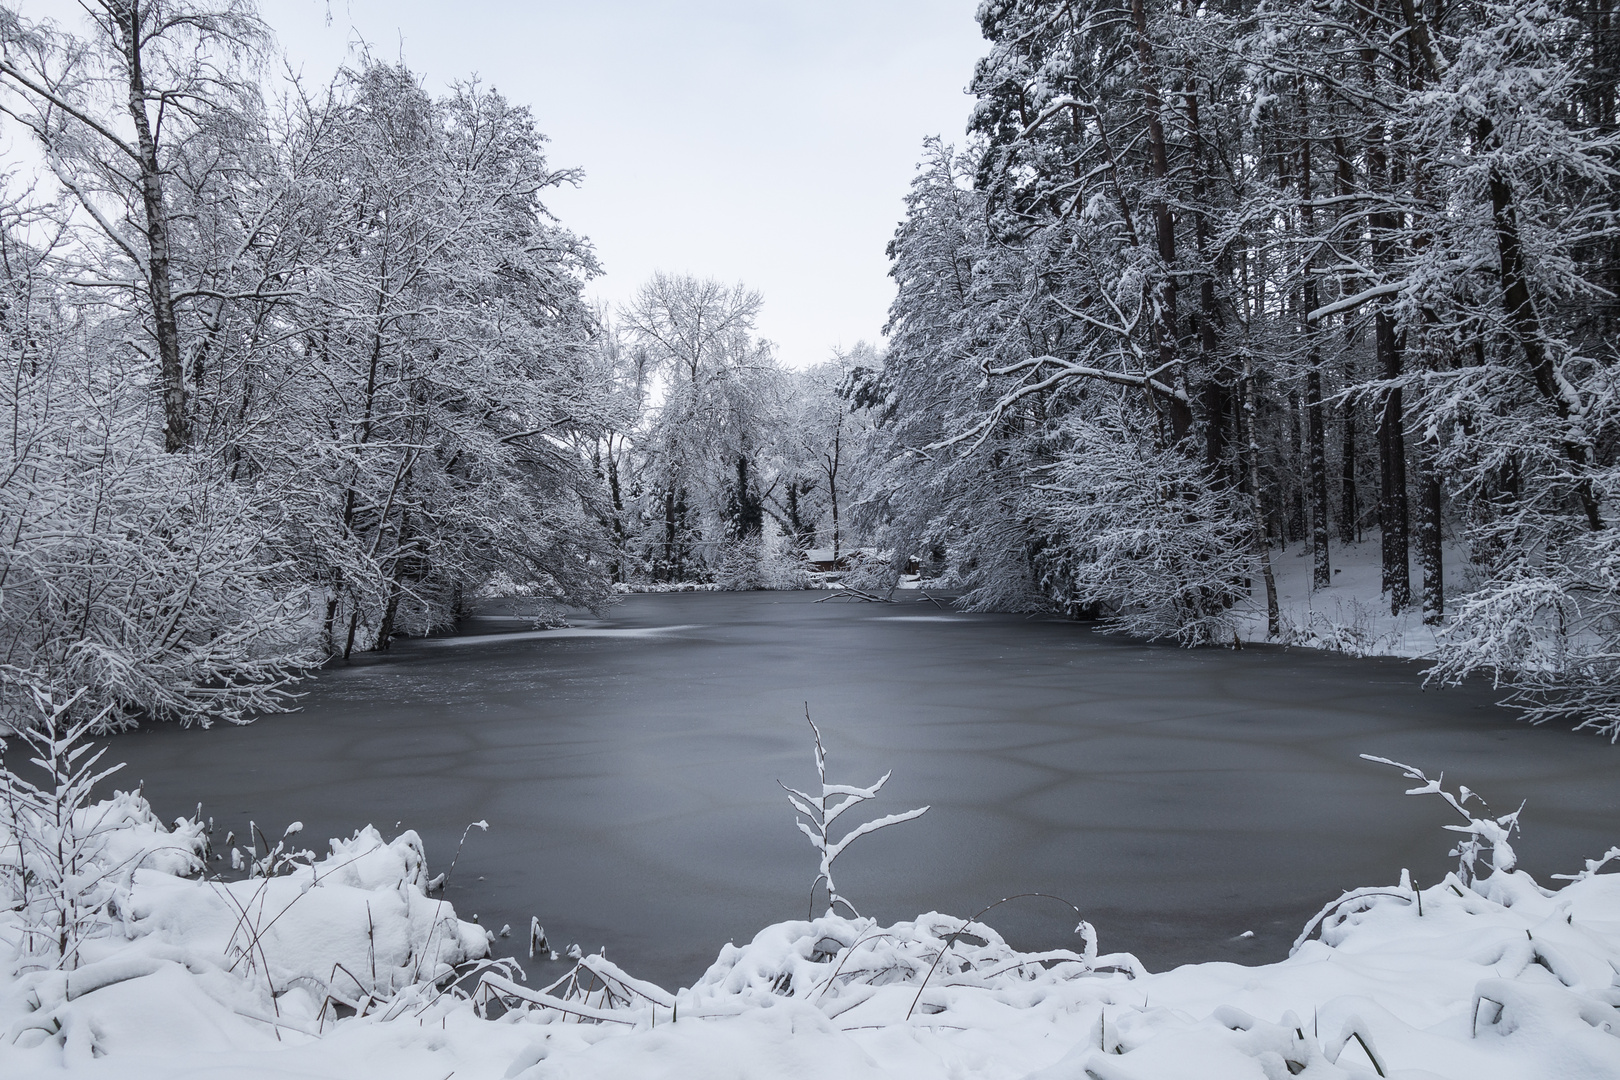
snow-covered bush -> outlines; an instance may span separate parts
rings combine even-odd
[[[1230,642],[1234,637],[1231,609],[1249,596],[1248,581],[1256,569],[1248,547],[1252,533],[1238,494],[1213,482],[1208,468],[1179,450],[1161,448],[1122,408],[1099,418],[1074,420],[1065,425],[1063,449],[1039,488],[1054,538],[1037,559],[1044,588],[1054,600],[1074,608],[1101,608],[1108,628],[1152,639],[1170,637],[1189,645]]]
[[[773,519],[766,522],[762,544],[761,571],[761,588],[776,590],[802,590],[810,587],[810,574],[804,551],[792,536],[780,528]]]
[[[764,583],[763,546],[759,538],[743,538],[722,543],[718,548],[713,569],[715,583],[726,591],[746,591],[762,588]]]
[[[1386,654],[1397,634],[1393,631],[1380,634],[1376,627],[1381,614],[1378,607],[1354,597],[1336,598],[1332,614],[1314,606],[1306,617],[1306,626],[1292,634],[1292,643],[1338,652],[1357,657]],[[1284,641],[1290,641],[1285,619]]]
[[[451,904],[432,897],[421,840],[409,831],[389,843],[370,827],[333,842],[327,855],[262,860],[251,875],[235,880],[202,877],[208,830],[200,820],[181,819],[166,829],[137,791],[92,803],[90,786],[117,769],[95,770],[100,755],[82,741],[91,723],[63,724],[66,709],[54,706],[48,719],[17,737],[51,779],[37,786],[17,775],[18,761],[6,760],[0,838],[0,1072],[14,1076],[12,1060],[34,1048],[59,1047],[58,1062],[103,1056],[106,1038],[175,1022],[186,1032],[199,1021],[210,1039],[237,1049],[256,1044],[258,1035],[314,1035],[342,1014],[421,1015],[463,974],[481,974],[491,937],[479,926],[459,921]],[[132,1027],[125,1017],[146,998],[163,1004],[162,1016]],[[173,1052],[180,1044],[169,1038],[162,1051]]]
[[[101,721],[99,714],[70,721],[73,698],[58,702],[35,690],[36,719],[15,730],[10,754],[0,742],[0,910],[12,912],[13,945],[23,966],[62,970],[78,968],[87,941],[110,934],[122,919],[127,921],[134,874],[145,866],[188,875],[202,869],[203,833],[199,823],[180,820],[172,833],[164,829],[138,794],[116,793],[111,800],[92,802],[94,786],[121,769],[122,764],[96,769],[106,749],[94,750],[84,739]],[[46,775],[41,785],[27,780],[21,758]]]
[[[1505,703],[1521,710],[1530,722],[1560,721],[1620,740],[1620,544],[1612,528],[1546,537],[1530,552],[1503,553],[1490,580],[1458,601],[1453,621],[1440,639],[1439,661],[1428,675],[1439,682],[1456,683],[1477,671],[1489,671],[1497,684],[1512,690]]]

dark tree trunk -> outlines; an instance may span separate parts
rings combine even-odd
[[[1357,479],[1358,447],[1356,412],[1354,404],[1346,400],[1341,409],[1342,427],[1341,466],[1341,491],[1339,529],[1341,542],[1347,544],[1356,543],[1361,539],[1360,526],[1360,511]],[[1347,382],[1354,383],[1353,373],[1347,373]]]
[[[1504,307],[1538,391],[1552,404],[1560,420],[1567,422],[1575,405],[1560,386],[1540,328],[1524,262],[1511,183],[1505,176],[1493,168],[1489,181],[1502,282]],[[1590,463],[1586,446],[1567,438],[1562,444],[1564,455],[1574,465],[1577,476],[1576,494],[1591,529],[1602,530],[1604,525],[1590,480],[1584,475]],[[1494,143],[1496,139],[1490,120],[1479,121],[1478,135],[1482,143]]]
[[[402,596],[402,589],[397,576],[390,580],[387,599],[383,614],[373,646],[373,651],[387,651],[390,645],[397,617],[399,604]]]
[[[1201,392],[1205,430],[1205,459],[1212,475],[1217,474],[1226,451],[1225,425],[1230,406],[1230,385],[1234,381],[1228,363],[1218,356],[1217,310],[1208,216],[1206,212],[1208,184],[1196,91],[1189,90],[1183,95],[1191,144],[1191,157],[1194,180],[1194,201],[1199,207],[1194,216],[1195,241],[1200,267],[1198,334],[1201,374],[1206,381]]]
[[[1402,392],[1398,386],[1386,391],[1382,403],[1378,433],[1380,454],[1380,526],[1382,542],[1383,589],[1389,596],[1392,613],[1399,613],[1411,604],[1409,553],[1409,524]],[[1401,374],[1402,355],[1393,315],[1381,308],[1375,316],[1376,351],[1384,379],[1396,378]]]
[[[356,638],[360,615],[360,609],[357,601],[352,608],[347,631],[346,642],[342,654],[344,660],[350,660]]]
[[[1441,481],[1433,459],[1432,448],[1424,444],[1419,454],[1419,477],[1420,511],[1417,542],[1419,562],[1423,573],[1423,622],[1433,626],[1444,620],[1444,594],[1442,545],[1442,520],[1443,506]]]
[[[1173,214],[1164,192],[1169,173],[1168,154],[1162,116],[1162,102],[1156,79],[1156,67],[1147,30],[1145,0],[1132,0],[1132,17],[1136,33],[1140,80],[1148,126],[1149,161],[1156,192],[1151,204],[1155,225],[1157,253],[1162,264],[1153,292],[1158,317],[1155,324],[1159,364],[1164,370],[1175,372],[1175,386],[1185,393],[1186,380],[1178,362],[1177,333],[1177,293],[1174,275],[1176,255]],[[1190,432],[1192,420],[1191,409],[1179,398],[1167,398],[1172,443],[1179,444]]]
[[[128,75],[128,111],[135,131],[144,219],[143,231],[148,246],[147,290],[153,312],[154,334],[158,351],[164,420],[165,449],[172,453],[186,448],[190,440],[185,381],[182,365],[178,325],[172,290],[172,250],[161,169],[146,107],[147,89],[144,82],[142,29],[143,17],[137,0],[110,5],[124,39],[121,44]]]
[[[616,552],[623,552],[626,543],[627,535],[624,523],[624,507],[622,499],[622,491],[617,460],[610,442],[606,459],[606,472],[614,514],[613,526]],[[623,566],[616,557],[610,568],[611,579],[615,582],[623,581]]]
[[[1409,556],[1409,511],[1407,502],[1403,402],[1399,386],[1385,391],[1381,404],[1378,432],[1380,459],[1380,519],[1383,589],[1389,598],[1392,612],[1399,613],[1411,604]],[[1394,313],[1387,303],[1379,302],[1375,315],[1375,351],[1380,375],[1385,380],[1397,379],[1402,371],[1402,347]],[[1381,273],[1388,272],[1393,265],[1399,217],[1387,210],[1369,214],[1373,265]],[[1382,125],[1369,132],[1367,151],[1369,186],[1375,198],[1388,195],[1392,184]]]
[[[1342,436],[1341,450],[1339,535],[1342,543],[1351,544],[1360,541],[1360,510],[1357,479],[1358,456],[1356,406],[1354,400],[1346,399],[1341,406]],[[1341,135],[1334,138],[1334,152],[1336,164],[1336,195],[1347,198],[1353,191],[1354,173],[1345,138]],[[1348,312],[1345,316],[1345,385],[1350,386],[1357,382],[1353,359],[1348,347],[1354,338]],[[1346,212],[1341,209],[1338,213],[1341,217]]]
[[[1318,322],[1310,316],[1319,306],[1320,295],[1315,269],[1315,217],[1313,204],[1312,143],[1302,84],[1301,99],[1300,194],[1307,255],[1305,259],[1302,288],[1304,311],[1303,324],[1308,346],[1307,361],[1306,406],[1311,544],[1313,555],[1313,588],[1323,588],[1331,585],[1331,569],[1328,545],[1328,490],[1322,396],[1320,333]]]
[[[1308,372],[1306,400],[1308,431],[1309,468],[1311,489],[1311,531],[1313,554],[1313,586],[1319,588],[1331,586],[1331,569],[1329,551],[1328,487],[1320,367],[1313,365]]]
[[[1257,412],[1252,359],[1245,353],[1243,388],[1244,399],[1243,414],[1247,437],[1246,458],[1246,470],[1252,509],[1252,529],[1254,550],[1260,561],[1266,597],[1268,638],[1280,637],[1280,611],[1274,576],[1270,559],[1258,464],[1260,451],[1257,427]]]
[[[1287,536],[1290,541],[1303,542],[1307,536],[1306,517],[1306,481],[1301,476],[1299,467],[1305,458],[1300,401],[1297,391],[1291,391],[1288,396],[1289,426],[1289,468],[1285,483],[1288,501]]]
[[[678,543],[678,502],[676,490],[673,486],[666,490],[664,501],[665,527],[663,568],[666,580],[680,580],[680,557]]]

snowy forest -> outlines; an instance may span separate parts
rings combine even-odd
[[[1383,605],[1438,627],[1434,677],[1454,681],[1482,670],[1511,686],[1528,713],[1620,733],[1620,558],[1613,518],[1620,468],[1615,332],[1620,274],[1616,15],[1605,3],[1371,2],[1189,4],[986,2],[966,137],[928,140],[888,252],[897,289],[883,346],[859,345],[805,371],[783,367],[755,324],[764,298],[745,286],[661,273],[612,310],[584,299],[598,266],[590,244],[547,211],[547,192],[582,177],[550,162],[530,111],[473,79],[436,98],[408,68],[363,54],[326,86],[273,77],[273,39],[251,4],[98,4],[82,30],[0,11],[0,108],[31,140],[41,166],[12,168],[2,208],[0,571],[5,716],[24,724],[40,692],[123,724],[147,718],[240,720],[279,706],[296,680],[326,661],[453,625],[477,598],[523,594],[598,609],[619,590],[686,582],[741,588],[804,586],[806,551],[859,559],[850,579],[880,588],[907,572],[962,591],[967,609],[1062,612],[1132,634],[1196,645],[1241,645],[1235,613],[1264,608],[1269,639],[1285,641],[1272,568],[1283,551],[1309,549],[1316,587],[1353,544],[1378,545]]]
[[[770,295],[675,264],[602,299],[609,261],[563,209],[592,176],[548,141],[542,111],[478,77],[383,58],[352,25],[342,65],[307,78],[254,0],[74,0],[61,20],[0,0],[0,840],[0,1075],[22,1077],[751,1078],[791,1076],[1094,1080],[1620,1077],[1620,846],[1614,846],[1620,711],[1620,0],[980,0],[959,128],[908,142],[880,234],[893,296],[882,331],[804,363],[768,333]],[[573,49],[628,96],[580,87],[608,141],[626,138],[612,107],[665,80],[635,36],[726,83],[713,117],[683,114],[675,88],[645,110],[717,159],[702,176],[754,235],[772,232],[722,180],[767,143],[735,101],[776,85],[657,22],[671,13],[773,68],[797,63],[783,26],[847,28],[823,5],[602,4],[471,5],[433,30],[489,49],[504,35],[536,66]],[[936,48],[918,24],[897,42],[877,19],[857,25],[868,52],[814,57],[817,77],[883,114],[862,76]],[[806,131],[829,191],[873,181],[840,164]],[[526,17],[572,28],[530,43]]]

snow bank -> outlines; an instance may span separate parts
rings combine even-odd
[[[1438,647],[1437,628],[1423,624],[1421,606],[1417,604],[1394,616],[1382,591],[1381,557],[1377,530],[1370,530],[1366,539],[1356,545],[1330,544],[1333,585],[1319,589],[1312,587],[1313,559],[1308,544],[1272,551],[1272,564],[1278,596],[1282,643],[1342,652],[1355,656],[1433,657]],[[1239,635],[1245,641],[1265,642],[1268,638],[1264,587],[1256,574],[1248,603],[1233,611]],[[1451,590],[1468,586],[1471,571],[1462,548],[1446,543],[1443,554]],[[1411,575],[1414,596],[1420,596],[1421,572],[1414,562]]]
[[[388,842],[368,827],[318,859],[283,861],[281,875],[226,882],[198,879],[205,832],[193,821],[165,830],[136,794],[91,808],[118,821],[98,859],[139,862],[123,900],[67,972],[23,951],[19,907],[0,914],[0,1077],[423,1077],[620,1078],[827,1077],[1279,1080],[1286,1077],[1620,1078],[1620,879],[1596,860],[1557,891],[1509,869],[1467,882],[1455,872],[1421,890],[1410,882],[1352,892],[1327,908],[1286,961],[1257,968],[1215,962],[1150,974],[1129,954],[1098,955],[1095,932],[1081,923],[1072,948],[1021,954],[987,925],[935,913],[890,926],[833,917],[768,926],[744,947],[727,946],[696,986],[671,993],[592,955],[552,987],[529,987],[516,964],[487,961],[489,935],[428,894],[424,851],[414,832]]]
[[[369,826],[347,840],[333,839],[326,857],[284,851],[253,866],[260,875],[233,881],[203,879],[208,837],[202,823],[185,819],[166,829],[138,794],[118,793],[111,800],[76,811],[78,835],[94,841],[74,875],[84,885],[116,882],[97,918],[78,917],[76,950],[65,961],[46,933],[61,920],[50,901],[23,889],[33,873],[10,832],[0,827],[0,1077],[171,1074],[178,1069],[211,1069],[240,1063],[247,1076],[329,1075],[324,1049],[300,1064],[280,1052],[314,1043],[343,1016],[430,1003],[455,976],[488,955],[490,936],[483,928],[458,920],[451,905],[430,897],[421,840],[409,831],[388,843]],[[253,1055],[271,1050],[277,1057],[259,1062]]]

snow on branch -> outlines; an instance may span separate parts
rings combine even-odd
[[[1466,886],[1476,878],[1475,864],[1480,855],[1489,850],[1492,856],[1492,872],[1511,872],[1517,864],[1517,857],[1508,840],[1518,826],[1518,817],[1524,807],[1496,818],[1478,816],[1465,806],[1469,799],[1478,801],[1483,809],[1487,804],[1479,795],[1464,785],[1459,785],[1455,795],[1442,787],[1443,775],[1431,780],[1421,769],[1389,759],[1362,753],[1363,759],[1399,769],[1405,777],[1421,782],[1419,786],[1406,790],[1407,795],[1437,794],[1466,821],[1466,825],[1445,825],[1447,830],[1466,834],[1471,838],[1459,841],[1449,854],[1459,859],[1458,876]]]
[[[858,913],[852,904],[838,892],[832,877],[832,864],[856,839],[892,825],[921,817],[930,807],[926,806],[868,821],[854,828],[836,841],[831,839],[830,830],[832,823],[846,811],[858,804],[875,798],[893,772],[887,772],[868,788],[828,783],[826,777],[826,755],[821,735],[806,706],[806,719],[813,733],[815,758],[821,792],[817,797],[778,782],[788,794],[789,801],[796,810],[811,820],[797,819],[796,824],[820,854],[819,871],[811,887],[811,918],[813,915],[815,886],[825,883],[828,894],[828,915],[832,915],[834,905],[842,904],[858,917]]]

